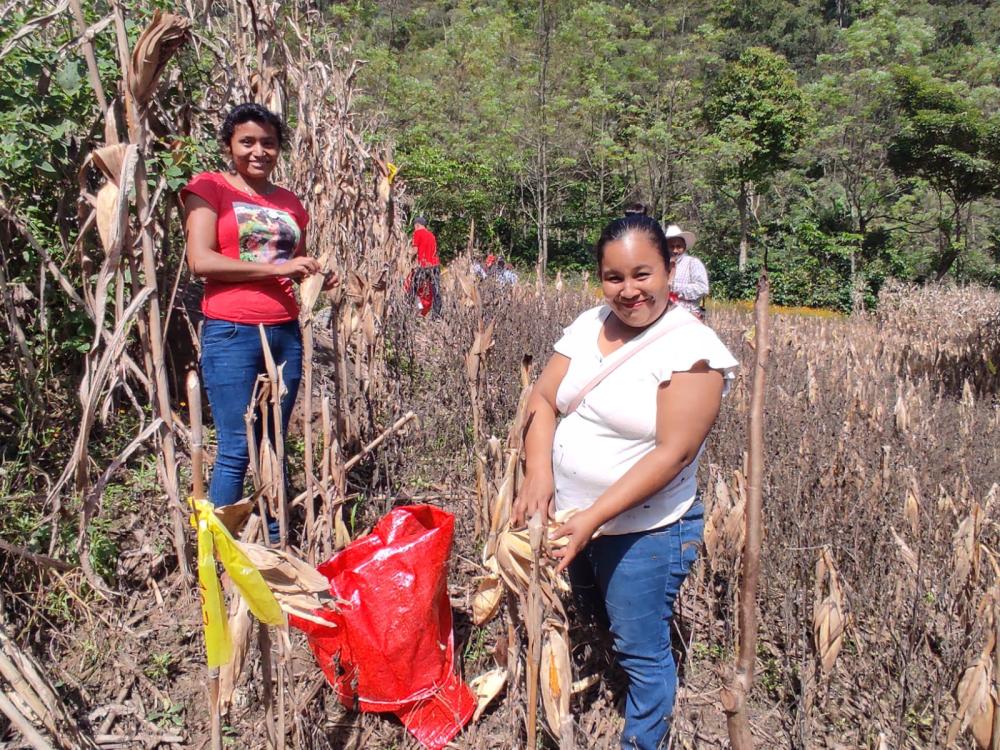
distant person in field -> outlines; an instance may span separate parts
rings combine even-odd
[[[576,511],[550,535],[565,540],[565,547],[552,550],[560,571],[567,568],[581,611],[590,612],[610,629],[618,662],[629,678],[621,747],[652,750],[666,746],[678,679],[671,647],[671,619],[677,594],[698,554],[704,528],[704,510],[697,484],[697,463],[738,363],[715,333],[682,306],[671,303],[671,271],[675,261],[661,226],[651,218],[637,213],[617,219],[605,227],[596,246],[597,267],[605,303],[578,316],[554,345],[555,351],[529,394],[524,480],[511,512],[515,526],[536,514]]]
[[[419,215],[414,220],[414,228],[412,243],[416,253],[416,266],[408,283],[410,291],[416,296],[422,317],[432,313],[436,316],[440,315],[441,305],[440,262],[438,255],[436,237],[427,227],[427,219]]]
[[[675,264],[675,272],[672,290],[676,296],[677,302],[698,317],[703,320],[705,311],[702,305],[703,299],[709,293],[709,282],[706,268],[702,262],[688,253],[695,243],[696,237],[692,232],[683,231],[677,224],[670,224],[664,232]]]
[[[316,260],[306,255],[306,228],[310,217],[296,195],[270,181],[282,148],[287,142],[288,128],[279,116],[259,104],[245,103],[231,109],[221,126],[218,139],[231,164],[227,172],[204,172],[194,177],[181,191],[186,217],[187,262],[192,273],[205,279],[202,311],[205,317],[201,333],[201,371],[216,430],[218,449],[208,493],[214,506],[225,506],[241,500],[249,457],[245,418],[257,377],[266,372],[260,330],[261,324],[275,362],[282,367],[286,393],[281,402],[282,425],[287,428],[301,378],[302,349],[294,284],[320,271]],[[277,523],[269,521],[272,541],[276,541]],[[324,285],[328,289],[338,282],[333,274]]]
[[[647,215],[647,210],[645,205],[640,202],[632,202],[624,210],[624,216],[639,215]]]
[[[501,286],[517,286],[517,272],[511,264],[506,261],[503,261],[503,269],[497,274],[497,281],[499,281]]]

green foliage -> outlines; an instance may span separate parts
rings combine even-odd
[[[790,158],[805,136],[809,122],[807,104],[797,83],[795,74],[784,58],[765,48],[755,47],[744,51],[736,62],[728,66],[712,90],[705,108],[705,115],[712,133],[712,144],[718,158],[717,168],[720,178],[741,183],[751,182],[762,183],[780,169],[789,165]]]

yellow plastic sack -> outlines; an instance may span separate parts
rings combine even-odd
[[[194,512],[191,521],[197,532],[198,552],[198,574],[201,592],[203,619],[208,667],[213,668],[219,667],[229,662],[232,656],[232,646],[225,603],[215,564],[216,553],[225,570],[257,619],[268,625],[284,625],[284,616],[277,601],[259,572],[239,547],[227,529],[215,515],[213,506],[208,500],[189,498],[189,504]]]

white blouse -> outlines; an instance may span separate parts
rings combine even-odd
[[[563,418],[556,429],[552,456],[555,485],[556,510],[588,508],[596,499],[656,445],[657,394],[659,385],[670,380],[673,372],[686,372],[702,360],[723,374],[726,392],[739,364],[711,328],[697,322],[688,310],[675,306],[644,332],[604,358],[598,347],[599,332],[611,308],[604,305],[583,312],[566,330],[553,349],[571,360],[557,393],[557,406],[564,414],[579,392],[607,364],[623,356],[665,326],[679,326],[630,358],[590,391],[573,414]],[[694,461],[659,492],[607,522],[602,529],[605,534],[622,534],[659,528],[677,520],[692,507],[697,491],[696,479],[698,459],[704,448],[702,444]]]

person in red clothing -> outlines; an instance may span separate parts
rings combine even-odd
[[[209,496],[215,506],[229,505],[241,499],[249,455],[244,419],[258,375],[266,372],[261,331],[281,372],[287,390],[280,407],[286,430],[301,378],[302,346],[298,321],[299,309],[292,284],[320,271],[317,261],[305,254],[306,228],[309,217],[297,195],[270,182],[282,146],[287,142],[287,129],[280,117],[259,104],[247,103],[233,107],[220,128],[219,141],[231,160],[230,171],[198,173],[181,192],[186,214],[187,261],[192,274],[206,279],[201,309],[205,317],[201,335],[201,370],[216,430],[218,450],[211,477]],[[326,287],[337,283],[336,275],[330,275]],[[276,526],[268,523],[273,537]]]
[[[421,216],[414,218],[414,229],[412,243],[416,251],[417,266],[412,276],[410,288],[419,301],[421,316],[427,316],[430,312],[436,316],[440,315],[441,309],[440,276],[440,263],[438,255],[436,237],[427,227],[427,220]]]

